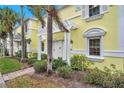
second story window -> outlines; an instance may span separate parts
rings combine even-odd
[[[89,17],[94,16],[100,14],[100,6],[98,5],[89,5]]]
[[[82,8],[81,17],[84,19],[86,19],[86,21],[92,21],[93,20],[102,18],[102,15],[106,13],[107,11],[108,13],[109,7],[108,5],[83,5]]]

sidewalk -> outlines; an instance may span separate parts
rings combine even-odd
[[[34,72],[34,71],[33,67],[29,67],[31,68],[28,68],[14,72],[2,75],[0,73],[0,87],[5,88],[6,87],[5,82],[5,81],[10,80],[23,75],[28,74],[33,74]]]

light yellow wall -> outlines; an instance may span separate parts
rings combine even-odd
[[[28,28],[31,29],[38,29],[38,27],[39,21],[37,20],[30,20],[31,24],[32,25]]]
[[[118,7],[116,6],[110,6],[109,11],[108,13],[105,13],[101,19],[99,19],[92,21],[87,22],[83,19],[81,19],[81,16],[77,17],[78,18],[71,19],[71,21],[77,24],[79,28],[76,30],[71,32],[71,38],[73,41],[73,49],[85,49],[85,40],[83,36],[84,32],[91,28],[101,28],[107,32],[105,36],[104,37],[104,43],[103,41],[104,45],[104,50],[118,50],[118,23],[117,13],[118,13],[117,11]],[[80,12],[75,12],[75,6],[71,6],[67,7],[63,9],[60,11],[60,15],[62,19],[67,19],[76,15],[80,14]],[[114,40],[114,47],[112,43],[109,42],[113,42]],[[69,12],[70,11],[72,12]]]
[[[112,57],[105,57],[104,62],[94,62],[94,65],[91,67],[98,67],[98,68],[103,70],[105,66],[110,68],[111,63],[112,64],[116,65],[116,69],[124,71],[124,59],[120,58]]]
[[[64,40],[64,32],[57,32],[53,34],[53,40]]]
[[[37,30],[32,30],[31,41],[32,41],[31,44],[31,48],[35,49],[34,50],[33,52],[37,52],[38,44],[38,35]]]

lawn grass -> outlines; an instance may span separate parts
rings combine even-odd
[[[19,61],[13,58],[0,58],[0,72],[3,74],[13,72],[17,70],[21,69],[22,65],[23,64],[19,63]]]

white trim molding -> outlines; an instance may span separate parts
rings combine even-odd
[[[100,57],[103,59],[105,57],[114,57],[123,58],[124,56],[124,51],[122,51],[116,50],[118,51],[110,50],[104,50],[103,53],[103,57]],[[86,50],[71,50],[71,54],[82,54],[86,55]],[[90,56],[89,55],[89,57],[90,57]]]
[[[87,30],[83,35],[85,38],[86,45],[86,49],[85,53],[87,57],[88,57],[93,61],[103,61],[103,37],[106,33],[103,29],[99,28],[91,28]],[[91,39],[100,39],[100,55],[98,56],[94,55],[90,55],[89,52],[89,40]]]
[[[89,29],[84,33],[84,37],[91,37],[100,36],[104,36],[106,33],[103,29],[99,28],[91,28]]]
[[[118,10],[119,8],[118,13],[118,44],[119,50],[124,51],[124,5],[119,5],[118,8],[119,6]]]
[[[105,50],[104,52],[104,56],[113,57],[118,57],[123,58],[124,56],[124,51],[115,51],[109,50]]]

